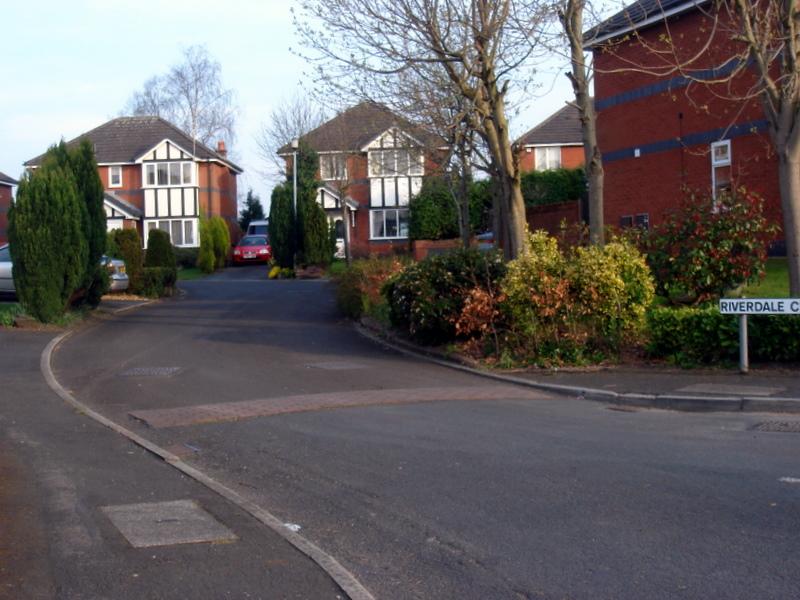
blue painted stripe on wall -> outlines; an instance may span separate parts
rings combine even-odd
[[[689,83],[696,80],[707,81],[728,75],[741,63],[738,59],[732,59],[727,63],[719,67],[691,72],[689,77],[679,76],[637,88],[612,96],[595,100],[595,106],[598,111],[665,92],[686,87]]]
[[[681,147],[702,144],[708,144],[725,139],[731,139],[744,135],[763,132],[768,129],[768,120],[757,120],[735,125],[728,128],[720,128],[708,131],[689,134],[679,138],[668,139],[642,145],[617,150],[603,154],[603,163],[605,164],[625,159],[634,158],[634,151],[638,147],[641,156],[676,149]]]

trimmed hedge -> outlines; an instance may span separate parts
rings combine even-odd
[[[705,364],[737,361],[739,353],[738,328],[738,316],[722,315],[714,305],[702,308],[676,307],[656,307],[647,312],[647,320],[650,339],[646,350],[654,357],[667,358],[681,365],[688,366],[698,363]],[[800,316],[750,316],[748,320],[749,352],[751,360],[763,362],[800,362]]]
[[[129,292],[133,294],[139,293],[142,285],[143,251],[140,237],[137,229],[116,229],[112,231],[118,251],[119,257],[126,263],[126,269],[129,279]]]
[[[177,269],[168,267],[144,267],[142,270],[142,282],[141,293],[148,297],[155,298],[173,295],[175,285],[177,280]]]
[[[580,199],[586,191],[586,181],[585,174],[582,168],[572,169],[561,168],[548,170],[527,172],[522,175],[521,180],[522,193],[527,206],[534,206],[566,202]]]
[[[145,257],[144,264],[145,268],[154,267],[165,267],[174,269],[176,266],[176,261],[170,236],[167,232],[157,229],[151,229],[148,234],[148,246]]]
[[[196,266],[198,260],[199,248],[185,248],[173,247],[173,250],[177,265],[182,268],[192,268]]]

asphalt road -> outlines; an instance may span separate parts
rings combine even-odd
[[[399,356],[361,338],[337,316],[330,284],[322,281],[265,281],[262,268],[241,268],[183,285],[187,297],[154,305],[82,330],[55,354],[56,376],[81,400],[163,446],[182,452],[185,459],[287,521],[300,525],[302,533],[339,559],[378,598],[554,598],[732,598],[800,598],[800,434],[752,431],[758,422],[792,417],[611,410],[600,404],[535,393]],[[365,407],[325,408],[355,398]],[[176,426],[162,426],[177,416]]]

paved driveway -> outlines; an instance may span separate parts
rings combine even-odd
[[[691,415],[651,411],[621,412],[596,404],[508,386],[396,355],[360,338],[336,313],[331,285],[324,281],[266,281],[262,268],[240,268],[184,285],[187,297],[141,309],[78,333],[56,353],[57,377],[82,400],[174,452],[270,510],[335,556],[378,598],[787,598],[800,596],[800,484],[800,435],[751,431],[764,415]]]

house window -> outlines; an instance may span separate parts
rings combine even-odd
[[[408,237],[409,221],[409,209],[383,209],[370,211],[371,235],[371,239],[395,239]]]
[[[369,177],[382,177],[405,176],[411,175],[418,176],[423,175],[424,171],[423,158],[421,151],[417,149],[393,149],[391,150],[371,150],[369,153]]]
[[[535,147],[535,170],[544,170],[557,169],[561,167],[561,147]]]
[[[118,165],[109,166],[109,188],[117,188],[122,186],[122,166]]]
[[[717,142],[711,144],[712,184],[712,189],[713,197],[716,199],[719,193],[731,190],[732,184],[731,163],[732,153],[730,140],[726,140]]]
[[[148,236],[150,230],[158,229],[168,233],[172,244],[179,247],[197,247],[196,241],[197,219],[169,219],[167,220],[153,220],[147,222],[147,226]]]
[[[346,170],[346,157],[342,154],[322,154],[319,156],[320,162],[320,176],[322,180],[333,180],[342,181],[346,180],[347,175]]]
[[[144,167],[145,171],[145,185],[154,187],[182,186],[193,185],[193,180],[194,166],[192,162],[160,162],[158,163],[146,163]]]

